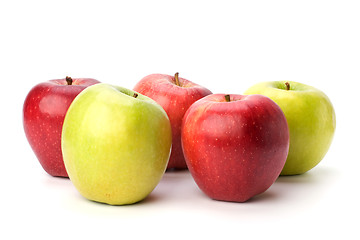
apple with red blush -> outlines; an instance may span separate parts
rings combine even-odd
[[[89,86],[99,83],[98,80],[90,78],[75,78],[67,77],[63,79],[55,79],[40,83],[33,87],[28,94],[23,105],[23,125],[26,137],[31,147],[44,170],[51,176],[68,177],[63,160],[61,148],[61,135],[63,122],[68,109],[75,97],[83,90]]]
[[[244,202],[255,196],[264,192],[275,182],[284,166],[289,150],[289,131],[287,121],[284,114],[278,105],[269,98],[261,95],[245,95],[213,94],[196,101],[187,111],[183,119],[182,130],[182,145],[186,161],[190,172],[199,188],[209,197],[216,200],[236,202]]]
[[[184,78],[179,77],[177,72],[174,76],[163,74],[152,74],[147,76],[142,79],[135,85],[134,90],[142,94],[151,98],[161,105],[166,112],[170,120],[172,133],[172,149],[167,169],[185,169],[187,168],[182,149],[181,142],[181,128],[183,116],[189,107],[196,101],[212,93],[211,91],[206,88]]]

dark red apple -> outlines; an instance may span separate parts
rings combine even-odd
[[[38,84],[31,89],[26,98],[23,107],[23,124],[26,136],[30,145],[42,166],[47,173],[54,176],[68,177],[63,161],[61,149],[61,135],[64,118],[67,111],[74,98],[84,89],[89,86],[100,82],[90,78],[78,78],[74,79],[67,77],[64,79],[60,79],[52,80]]]
[[[181,145],[181,126],[183,117],[188,108],[197,100],[207,95],[211,94],[211,91],[186,79],[178,77],[178,73],[173,76],[162,74],[152,74],[145,77],[136,84],[134,90],[153,99],[163,107],[169,117],[172,129],[172,149],[167,169],[185,169],[187,168]]]
[[[269,98],[261,95],[236,95],[214,94],[200,99],[189,108],[184,116],[182,128],[182,144],[188,168],[198,186],[206,195],[216,200],[239,202],[244,202],[252,197],[265,191],[273,184],[278,177],[285,163],[289,147],[289,133],[287,121],[280,107]]]

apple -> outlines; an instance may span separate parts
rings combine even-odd
[[[187,110],[183,119],[182,132],[182,145],[187,165],[191,174],[199,188],[209,197],[216,200],[236,202],[244,202],[256,195],[264,192],[273,184],[278,177],[285,163],[289,147],[289,131],[285,116],[278,105],[269,98],[261,95],[239,95],[211,94],[197,101]]]
[[[126,88],[101,83],[88,88],[78,95],[69,108],[64,121],[62,133],[62,148],[65,166],[70,179],[78,191],[87,199],[112,205],[120,205],[131,204],[143,200],[156,186],[165,172],[171,149],[171,129],[170,122],[165,111],[156,102],[149,98]]]
[[[58,79],[46,81],[35,86],[31,89],[26,98],[23,105],[23,127],[28,141],[44,170],[49,174],[53,176],[68,177],[63,161],[61,149],[61,134],[64,117],[73,99],[83,90],[87,87],[100,82],[90,78],[75,78],[67,77],[64,79]]]
[[[167,169],[185,169],[187,168],[181,145],[181,126],[183,117],[187,109],[197,100],[207,95],[211,94],[211,91],[186,79],[179,77],[177,73],[173,76],[162,74],[152,74],[145,77],[138,82],[134,88],[134,90],[153,99],[163,107],[167,114],[170,120],[172,129],[172,149],[170,158]]]
[[[334,109],[328,97],[321,91],[311,86],[293,81],[274,81],[259,83],[249,88],[244,94],[261,94],[267,96],[277,103],[283,111],[287,119],[290,133],[290,148],[286,163],[280,175],[293,175],[305,173],[316,166],[324,157],[330,147],[334,134],[336,126],[336,119]]]

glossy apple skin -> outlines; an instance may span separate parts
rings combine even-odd
[[[90,87],[77,96],[71,105],[65,118],[62,135],[62,147],[65,165],[71,181],[79,192],[86,198],[95,201],[115,205],[122,205],[135,203],[144,199],[156,186],[164,174],[171,151],[171,128],[169,119],[161,106],[151,99],[140,94],[135,98],[133,97],[134,91],[111,85],[101,83]]]
[[[167,169],[185,169],[187,168],[181,145],[181,126],[183,117],[186,111],[194,102],[203,97],[211,94],[211,91],[184,78],[179,78],[180,86],[176,86],[174,76],[162,74],[152,74],[145,77],[137,83],[134,89],[136,91],[151,98],[161,105],[166,112],[170,120],[172,129],[172,149],[170,158]]]
[[[288,126],[284,115],[279,106],[267,97],[259,95],[230,95],[230,102],[226,102],[223,94],[213,94],[197,101],[189,108],[184,117],[182,131],[182,144],[187,165],[195,181],[201,190],[212,199],[225,201],[244,202],[252,197],[265,191],[273,184],[278,177],[285,163],[289,147],[289,135]]]
[[[262,94],[269,97],[278,104],[283,111],[287,119],[290,133],[290,148],[287,160],[283,169],[280,175],[293,175],[302,174],[313,168],[323,159],[331,144],[334,134],[336,126],[336,118],[334,109],[330,100],[323,92],[309,85],[291,81],[275,81],[259,83],[249,88],[245,94]],[[290,83],[290,90],[286,90],[285,82]]]
[[[68,85],[65,79],[56,79],[41,83],[33,87],[28,94],[23,105],[23,125],[26,137],[30,145],[44,170],[52,176],[68,177],[63,161],[61,149],[61,134],[64,118],[69,106],[75,97],[83,90],[87,87],[100,82],[90,78],[74,78],[72,84],[73,85]]]

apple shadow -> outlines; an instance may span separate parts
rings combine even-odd
[[[153,193],[151,193],[144,199],[138,202],[132,204],[126,205],[124,206],[140,205],[146,205],[160,202],[163,197],[162,197],[158,194],[151,192]]]
[[[239,204],[241,205],[246,204],[259,202],[264,201],[270,201],[278,198],[277,194],[275,192],[269,191],[268,190],[251,198],[244,202],[228,201],[211,198],[205,194],[206,193],[201,192],[202,198],[206,199],[210,201],[213,201],[226,204]]]
[[[244,202],[244,204],[249,203],[256,203],[266,201],[271,201],[279,199],[281,197],[279,193],[275,191],[273,191],[270,189],[272,188],[268,189],[264,192],[253,197],[248,200],[249,201]]]
[[[48,174],[46,174],[42,180],[43,184],[44,184],[51,187],[57,187],[59,188],[61,186],[67,185],[71,183],[70,179],[67,177],[56,176],[52,176]]]
[[[276,181],[275,184],[315,184],[328,181],[328,179],[338,174],[337,172],[330,168],[316,168],[318,169],[313,169],[309,171],[302,174],[294,175],[280,175]]]
[[[148,196],[144,199],[134,203],[126,204],[111,204],[103,202],[93,200],[85,198],[86,197],[80,196],[78,197],[80,197],[85,201],[86,201],[89,203],[94,204],[98,206],[111,207],[125,208],[135,206],[146,204],[149,202],[157,201],[156,200],[156,195],[155,197],[150,195]]]
[[[296,201],[305,200],[304,196],[307,196],[306,199],[310,199],[310,198],[314,200],[320,197],[327,191],[328,191],[332,184],[337,178],[340,174],[335,169],[322,167],[314,169],[302,174],[296,175],[283,176],[279,176],[278,178],[268,191],[270,191],[282,198]]]
[[[172,183],[172,182],[176,182],[183,181],[190,177],[192,179],[190,172],[187,170],[173,170],[169,171],[166,171],[161,181],[166,181]]]
[[[334,169],[328,168],[319,168],[307,172],[302,174],[297,175],[279,176],[272,186],[264,192],[253,197],[243,203],[254,203],[266,201],[270,201],[277,200],[282,198],[286,198],[286,195],[292,192],[294,193],[304,191],[309,188],[316,188],[318,192],[323,190],[323,188],[319,189],[319,186],[325,183],[328,183],[330,179],[333,179],[338,173]]]
[[[170,172],[166,171],[163,177],[159,183],[151,193],[144,199],[134,203],[121,205],[113,205],[105,203],[89,200],[89,201],[94,203],[99,204],[106,206],[125,207],[140,206],[144,206],[150,204],[156,204],[164,201],[177,195],[181,193],[178,188],[182,187],[189,179],[189,175],[190,173],[186,170],[171,170]]]

